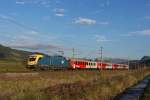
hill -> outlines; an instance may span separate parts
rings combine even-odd
[[[12,48],[1,45],[0,46],[0,72],[14,72],[27,71],[26,67],[25,69],[27,59],[30,54],[32,54],[32,52],[29,52],[20,50],[12,49]]]
[[[23,61],[27,59],[25,58],[29,57],[27,56],[31,54],[31,52],[24,51],[20,50],[12,49],[12,48],[1,45],[0,46],[0,61]]]

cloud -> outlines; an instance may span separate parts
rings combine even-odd
[[[112,40],[107,39],[105,36],[101,35],[95,35],[94,37],[96,38],[96,42],[100,43],[101,42],[108,42]]]
[[[60,13],[64,13],[65,11],[65,9],[61,8],[56,8],[52,10],[55,12]]]
[[[126,34],[120,34],[120,36],[125,37],[129,37],[141,35],[139,36],[150,36],[150,29],[146,29],[144,30],[138,31],[130,32]]]
[[[144,19],[149,20],[150,20],[150,16],[145,16]]]
[[[33,36],[33,33],[35,32],[29,32],[25,34],[24,33],[19,35],[19,34],[15,37],[10,38],[10,39],[6,44],[6,45],[11,47],[14,48],[22,49],[37,50],[42,50],[57,49],[63,49],[63,47],[54,45],[52,45],[45,43],[46,44],[42,43],[44,42],[40,43],[42,41],[39,41],[37,40],[38,36]],[[47,38],[45,37],[44,37],[45,39]]]
[[[50,7],[51,5],[51,0],[16,0],[16,4],[20,4],[21,5],[26,4],[30,4],[39,5],[37,6],[41,5],[39,6]]]
[[[110,0],[107,0],[106,2],[106,6],[110,6]]]
[[[98,24],[103,25],[108,25],[110,23],[108,22],[101,22]]]
[[[53,45],[39,44],[34,44],[28,45],[24,44],[26,45],[13,45],[10,47],[17,48],[25,49],[36,50],[40,50],[43,49],[41,50],[52,49],[62,49],[62,47]]]
[[[16,4],[20,5],[24,5],[26,3],[22,1],[16,1]]]
[[[31,38],[37,36],[42,35],[42,34],[36,31],[30,30],[32,31],[28,31],[24,30],[24,32],[16,33],[14,34],[20,34],[17,36],[20,36],[20,37],[26,35],[24,36],[27,36]],[[19,35],[21,34],[21,36]]]
[[[96,20],[93,20],[93,19],[78,17],[80,18],[75,19],[73,23],[78,24],[89,25],[96,24]]]
[[[62,13],[56,13],[55,16],[62,17],[65,15]]]
[[[110,0],[103,0],[105,1],[100,1],[102,2],[98,5],[102,8],[109,7],[110,5]]]
[[[129,37],[133,35],[129,34],[120,34],[120,36],[125,37]]]
[[[146,29],[141,31],[130,32],[131,35],[139,35],[150,36],[150,29]]]
[[[40,43],[29,37],[24,35],[25,36],[21,36],[20,39],[16,40],[12,43],[8,43],[8,47],[9,46],[13,48],[23,49],[36,50],[45,50],[43,51],[50,50],[72,50],[72,48],[67,48],[63,46],[50,44],[47,43],[43,44],[45,43]],[[15,43],[18,41],[21,41],[19,43]]]
[[[42,20],[47,21],[49,21],[51,17],[48,15],[47,16],[43,16],[42,19]]]
[[[146,0],[145,4],[146,6],[150,6],[150,1],[148,0]]]
[[[28,31],[30,32],[26,32],[31,35],[36,35],[41,34],[39,32],[35,31]]]
[[[1,14],[0,15],[1,20],[2,19],[13,20],[13,18],[9,16]]]
[[[56,9],[53,9],[54,14],[55,12],[55,16],[61,17],[65,16],[65,9],[61,8],[55,8]]]

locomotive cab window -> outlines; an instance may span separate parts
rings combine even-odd
[[[38,59],[41,60],[43,58],[41,57]]]
[[[29,61],[35,61],[37,59],[35,58],[29,58]]]

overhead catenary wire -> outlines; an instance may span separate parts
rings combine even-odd
[[[38,32],[40,31],[32,27],[25,25],[20,22],[17,21],[13,18],[8,16],[2,15],[0,15],[0,19],[1,19],[14,24],[20,27],[25,29],[34,31]]]

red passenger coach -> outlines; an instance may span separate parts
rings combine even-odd
[[[128,65],[124,64],[112,64],[113,69],[129,69]]]
[[[112,64],[112,69],[118,69],[119,68],[119,64]]]
[[[71,68],[74,69],[89,69],[87,68],[91,69],[95,68],[96,70],[97,66],[97,63],[93,61],[84,60],[76,59],[71,59],[70,62]]]
[[[103,62],[95,61],[86,60],[82,59],[70,59],[70,68],[73,69],[98,69],[103,70],[108,69],[112,70],[121,69],[129,69],[129,66],[125,64],[116,64]]]

